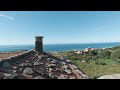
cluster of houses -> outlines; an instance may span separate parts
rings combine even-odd
[[[83,50],[78,50],[73,53],[81,54],[84,54],[84,52],[89,52],[87,51],[96,50],[93,48],[87,48]]]

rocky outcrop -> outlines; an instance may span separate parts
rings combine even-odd
[[[62,60],[60,59],[47,54],[48,53],[43,53],[39,54],[37,53],[33,50],[29,51],[26,52],[26,53],[13,57],[8,58],[3,60],[1,60],[0,65],[0,78],[3,79],[88,79],[88,78],[76,65],[72,63],[68,60]]]

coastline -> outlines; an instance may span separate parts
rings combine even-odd
[[[51,51],[47,53],[54,53],[65,52],[78,51],[84,51],[85,49],[89,49],[87,48],[83,49],[81,49],[77,50],[79,49],[74,50],[76,49],[72,50],[60,51]],[[100,48],[94,48],[88,47],[95,50],[106,49],[110,49],[115,47],[110,47]],[[114,46],[116,47],[118,46]]]
[[[46,52],[64,52],[76,50],[84,50],[86,48],[95,48],[95,49],[110,48],[115,47],[120,45],[120,43],[94,43],[90,44],[57,44],[47,45],[43,44],[43,50]],[[35,45],[15,45],[11,46],[13,45],[8,46],[10,45],[4,46],[5,45],[0,45],[0,52],[15,52],[23,50],[30,50],[35,47],[33,46]]]

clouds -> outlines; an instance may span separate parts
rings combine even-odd
[[[0,13],[0,17],[7,18],[11,20],[15,20],[15,18],[7,15],[1,14]]]

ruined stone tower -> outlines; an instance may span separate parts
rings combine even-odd
[[[35,41],[35,51],[41,53],[43,52],[43,39],[42,41],[43,37],[44,36],[35,36],[36,40]]]

